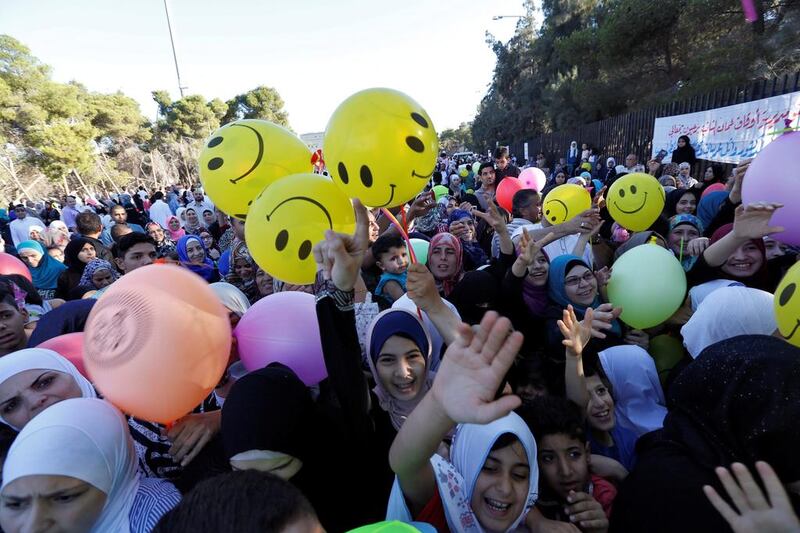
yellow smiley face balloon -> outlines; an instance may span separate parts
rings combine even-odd
[[[575,216],[591,207],[591,199],[587,190],[579,185],[575,184],[563,184],[552,189],[545,197],[542,206],[542,216],[552,225],[560,224],[569,220]]]
[[[323,150],[327,167],[336,183],[350,198],[357,198],[370,207],[391,207],[401,205],[415,197],[426,185],[434,170],[438,152],[438,139],[430,117],[420,105],[404,93],[386,88],[375,88],[358,92],[347,99],[336,109],[327,126],[323,143]]]
[[[203,187],[213,202],[224,212],[241,219],[245,218],[250,203],[268,184],[288,175],[311,171],[311,151],[296,135],[282,127],[264,120],[246,119],[227,124],[213,132],[205,144],[199,159],[199,172]]]
[[[784,338],[790,343],[796,346],[800,347],[800,263],[795,263],[787,272],[777,288],[775,292],[774,305],[775,313],[779,331]]]
[[[637,231],[647,230],[656,220],[664,208],[665,200],[665,193],[663,188],[652,175],[641,173],[632,173],[619,178],[611,185],[606,196],[606,204],[609,212],[615,221],[628,230]]]
[[[247,214],[245,235],[249,250],[256,263],[272,276],[282,281],[294,284],[310,284],[315,281],[316,264],[312,254],[312,247],[324,239],[325,231],[331,230],[352,235],[355,228],[355,216],[351,202],[344,194],[328,177],[316,174],[308,173],[287,176],[268,186],[253,202]]]

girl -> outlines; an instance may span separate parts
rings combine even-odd
[[[214,261],[219,260],[220,256],[220,252],[216,247],[214,239],[210,232],[206,229],[202,229],[198,232],[198,236],[200,237],[209,253],[209,257]]]
[[[664,213],[669,217],[679,214],[686,214],[695,215],[700,198],[700,191],[696,189],[693,188],[689,189],[676,189],[667,194]]]
[[[681,263],[684,271],[688,272],[697,260],[697,256],[692,256],[688,253],[687,246],[690,241],[702,237],[703,233],[703,225],[701,221],[693,215],[687,214],[682,214],[671,217],[669,223],[669,227],[668,240],[670,248]]]
[[[186,234],[185,230],[182,227],[180,219],[176,216],[172,216],[167,219],[167,227],[166,229],[169,234],[169,239],[175,242]]]
[[[175,243],[166,237],[164,229],[156,222],[152,222],[152,221],[147,224],[145,229],[147,233],[154,241],[156,245],[156,250],[159,258],[164,257],[170,253],[175,251]],[[169,218],[178,221],[176,217],[171,217]]]
[[[46,253],[44,249],[39,242],[29,240],[21,242],[16,248],[18,254],[31,273],[33,284],[43,299],[51,299],[55,296],[60,274],[68,268]]]
[[[178,240],[176,247],[179,260],[183,266],[194,272],[202,277],[210,283],[219,281],[219,274],[213,262],[208,256],[205,246],[198,236],[192,235],[185,235]]]
[[[85,268],[88,263],[97,257],[96,250],[93,244],[89,240],[82,238],[71,240],[67,246],[64,253],[65,257],[64,262],[67,268],[66,272],[61,273],[58,280],[58,284],[56,294],[59,298],[68,299],[77,299],[83,294],[83,290],[77,290]]]
[[[79,283],[79,287],[81,287],[88,291],[94,291],[102,289],[109,286],[120,277],[116,270],[109,262],[101,259],[94,259],[87,264],[83,274]]]
[[[695,150],[691,144],[689,136],[683,135],[678,138],[677,144],[677,148],[672,152],[671,161],[673,164],[687,163],[692,166],[696,163],[696,157]]]

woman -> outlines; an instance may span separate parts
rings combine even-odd
[[[256,272],[257,266],[249,252],[247,245],[244,242],[240,241],[233,246],[231,253],[231,267],[229,272],[226,277],[226,281],[234,286],[246,295],[247,299],[253,304],[260,296],[259,289],[256,283]]]
[[[51,528],[75,531],[144,533],[152,530],[162,516],[181,500],[177,489],[166,481],[140,478],[133,446],[124,418],[110,403],[94,398],[77,398],[62,401],[46,409],[23,429],[12,445],[3,467],[3,482],[1,492],[5,504],[0,509],[0,524],[7,533],[30,531],[49,519]],[[36,512],[44,505],[52,505],[51,500],[60,510],[42,515]],[[8,501],[30,501],[32,505],[9,505]]]
[[[78,286],[88,291],[95,291],[103,289],[109,286],[120,277],[116,270],[109,262],[102,259],[96,258],[88,263],[79,282]]]
[[[460,240],[450,233],[437,233],[430,242],[427,265],[431,271],[436,281],[437,288],[442,296],[446,298],[452,291],[455,286],[464,276],[462,248]]]
[[[689,320],[681,329],[684,345],[690,356],[695,359],[700,356],[704,349],[723,340],[742,335],[773,335],[778,328],[773,310],[774,298],[772,294],[761,290],[740,286],[727,286],[715,290],[703,299]]]
[[[712,185],[718,183],[726,184],[725,170],[722,165],[715,163],[706,168],[703,176],[702,185],[703,190]]]
[[[215,244],[214,238],[210,232],[206,229],[202,229],[198,232],[198,236],[200,237],[209,253],[209,257],[214,261],[218,261],[220,257],[220,253]]]
[[[48,227],[48,231],[52,244],[59,247],[63,251],[70,241],[69,231],[65,223],[60,220],[55,220],[50,223]]]
[[[31,274],[33,284],[43,299],[51,299],[55,297],[61,273],[68,268],[47,254],[41,244],[35,241],[24,241],[17,245],[16,249],[20,258],[27,266]]]
[[[185,235],[178,240],[176,247],[179,260],[184,267],[194,272],[210,283],[219,281],[219,274],[213,262],[208,256],[205,246],[198,236],[192,235]]]
[[[669,222],[669,227],[668,240],[670,248],[679,260],[685,272],[690,271],[698,257],[689,255],[687,251],[687,246],[690,241],[702,237],[703,233],[703,224],[695,215],[684,214],[672,216]]]
[[[34,225],[29,227],[29,239],[40,243],[44,249],[50,245],[47,234],[42,226]]]
[[[167,238],[164,229],[156,222],[151,221],[146,225],[145,229],[147,233],[154,241],[156,245],[156,249],[159,259],[167,255],[171,252],[175,251],[175,244],[172,240]],[[174,216],[169,218],[177,220]]]
[[[175,242],[186,234],[185,230],[182,227],[180,219],[176,216],[172,216],[167,219],[167,226],[166,230],[169,234],[169,237],[171,241]]]
[[[667,216],[671,217],[677,214],[684,214],[695,215],[700,198],[700,190],[693,188],[690,189],[676,189],[667,194],[664,211]]]
[[[603,183],[607,185],[612,182],[616,176],[616,166],[617,166],[615,158],[609,156],[606,161],[606,165],[600,174],[600,179]]]
[[[265,271],[259,267],[256,271],[255,279],[256,281],[256,285],[258,289],[259,297],[264,297],[273,294],[274,290],[274,286],[273,284],[274,280],[272,276]]]
[[[455,209],[451,214],[448,221],[449,225],[448,230],[453,234],[458,236],[461,242],[464,257],[463,261],[465,270],[469,271],[474,270],[488,262],[488,258],[486,253],[476,239],[476,226],[475,221],[470,213],[461,209]]]
[[[184,227],[186,234],[191,234],[198,235],[201,230],[205,228],[198,215],[196,210],[192,207],[190,207],[185,209],[184,213],[186,220]]]
[[[637,465],[620,488],[611,517],[611,530],[621,532],[730,531],[729,526],[702,494],[702,486],[711,485],[719,494],[723,489],[713,469],[739,461],[752,469],[756,461],[765,461],[772,465],[782,483],[794,485],[800,480],[800,456],[796,452],[800,444],[800,435],[796,422],[800,414],[800,349],[772,336],[750,335],[736,337],[712,345],[680,373],[670,387],[668,400],[670,408],[663,429],[640,439],[637,449],[639,453]]]
[[[56,295],[60,298],[67,299],[67,300],[80,298],[84,291],[76,291],[73,295],[73,291],[78,288],[80,281],[86,266],[89,262],[96,258],[96,250],[93,244],[88,240],[84,238],[78,238],[71,241],[67,246],[64,253],[65,256],[64,263],[68,269],[59,276]]]
[[[214,212],[209,209],[204,209],[202,213],[202,222],[205,227],[208,228],[217,221]]]
[[[695,150],[692,146],[689,137],[685,135],[681,135],[678,139],[677,144],[677,148],[672,152],[671,163],[678,164],[685,162],[693,166],[697,160]]]

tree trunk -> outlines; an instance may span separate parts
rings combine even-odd
[[[0,159],[0,165],[11,177],[19,189],[25,194],[28,199],[33,200],[33,198],[28,189],[19,180],[17,175],[15,166],[12,158],[8,156],[8,164],[3,163],[3,159]]]

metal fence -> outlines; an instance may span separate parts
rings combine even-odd
[[[645,109],[587,124],[568,130],[545,134],[510,143],[509,150],[520,160],[524,154],[524,142],[528,143],[529,158],[535,159],[538,153],[543,152],[551,164],[558,161],[559,157],[565,157],[571,141],[577,141],[579,149],[582,143],[586,143],[593,148],[595,153],[604,157],[614,157],[619,164],[623,163],[626,155],[632,153],[638,155],[640,161],[647,161],[651,154],[654,124],[655,118],[708,110],[784,94],[800,90],[800,72],[780,77],[755,81],[747,85],[728,88],[700,95],[687,99],[658,105]]]

